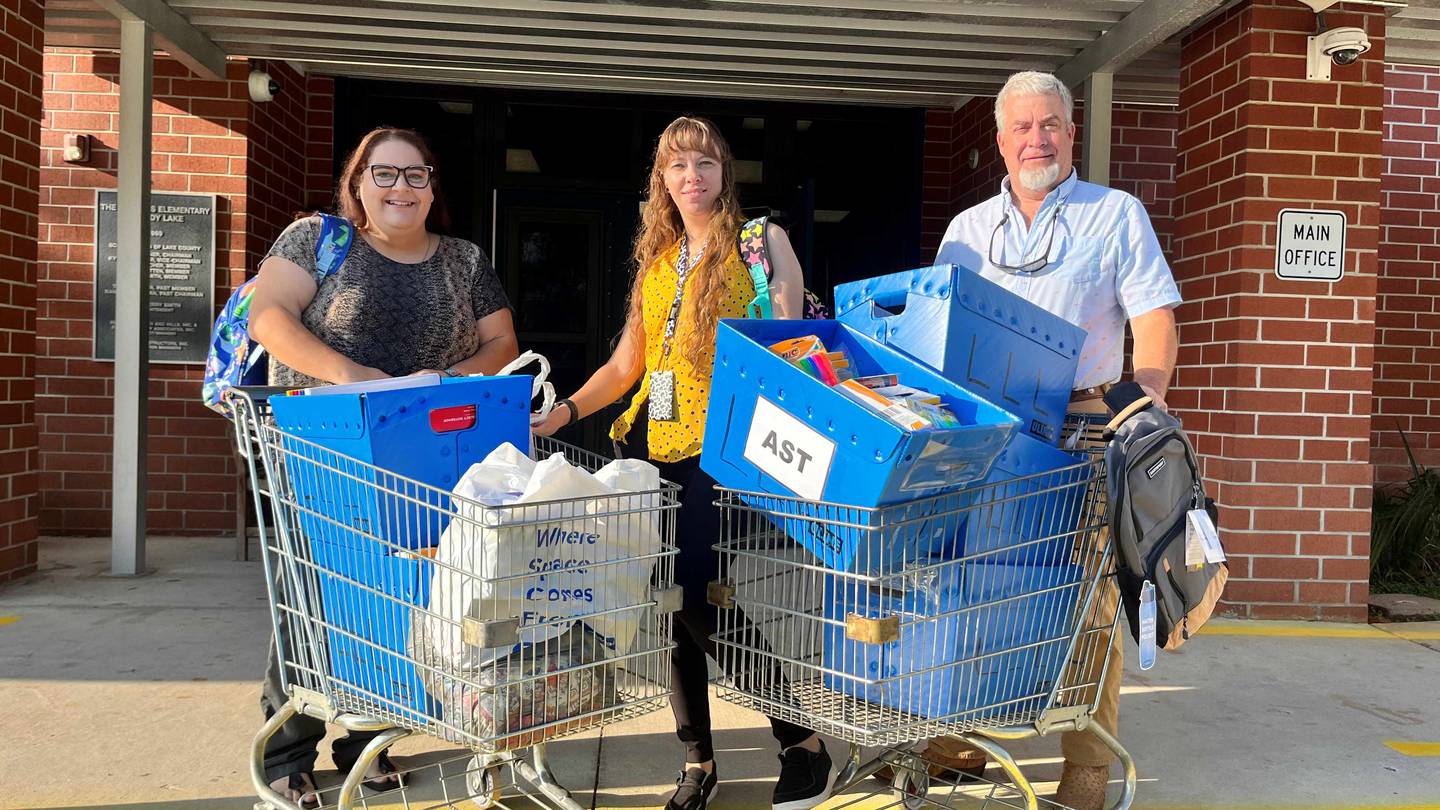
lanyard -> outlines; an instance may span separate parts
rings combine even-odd
[[[689,253],[688,242],[688,235],[683,235],[681,241],[676,266],[677,279],[676,294],[668,315],[663,335],[662,352],[659,365],[663,367],[665,361],[668,357],[672,339],[676,330],[683,299],[684,287],[693,266]],[[694,257],[694,262],[698,263],[703,255],[703,250]]]

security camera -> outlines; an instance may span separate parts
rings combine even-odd
[[[266,72],[261,70],[252,70],[248,77],[248,89],[251,100],[258,103],[271,101],[281,92],[281,85]]]
[[[1307,79],[1314,81],[1328,81],[1331,77],[1331,64],[1343,66],[1354,64],[1362,54],[1371,49],[1371,43],[1363,29],[1352,27],[1341,27],[1321,32],[1308,38],[1307,61]]]

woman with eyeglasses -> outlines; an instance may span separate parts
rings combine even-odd
[[[441,234],[450,226],[432,154],[420,135],[410,130],[378,128],[366,135],[347,161],[337,186],[338,212],[354,225],[357,237],[342,265],[317,284],[316,243],[322,226],[319,215],[297,220],[280,236],[261,264],[250,319],[250,335],[269,352],[271,385],[295,387],[354,382],[437,370],[451,376],[481,372],[491,374],[519,355],[509,303],[488,258],[473,242]]]
[[[432,154],[422,138],[411,130],[383,128],[368,132],[347,161],[337,187],[339,213],[354,225],[355,238],[342,264],[322,278],[315,256],[323,219],[317,215],[298,220],[284,231],[261,264],[250,317],[250,335],[269,352],[271,385],[293,387],[354,382],[436,370],[450,376],[496,372],[519,354],[509,303],[489,260],[473,242],[441,234],[449,225]],[[266,777],[274,791],[307,809],[320,806],[313,773],[317,746],[326,733],[325,722],[301,714],[288,721],[268,742],[265,760]],[[267,719],[287,701],[281,671],[273,642],[260,702]],[[351,733],[333,742],[332,759],[339,770],[347,772],[375,733]],[[379,791],[397,787],[400,781],[394,763],[383,753],[371,766],[365,786]]]

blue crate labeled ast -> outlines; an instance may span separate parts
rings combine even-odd
[[[1037,709],[1061,673],[1083,583],[1083,570],[1075,565],[1037,566],[971,561],[941,565],[881,583],[837,576],[827,577],[823,655],[825,687],[869,702],[932,719],[972,714],[985,717]],[[898,640],[871,645],[846,637],[845,618],[851,614],[868,618],[901,617]]]
[[[937,265],[836,286],[837,320],[876,340],[912,356],[986,400],[1022,418],[1022,431],[1053,446],[1058,441],[1086,332],[968,269],[953,265]]]
[[[868,508],[888,505],[954,489],[984,477],[1020,421],[1016,417],[970,393],[929,368],[834,321],[752,320],[726,319],[718,328],[715,365],[700,466],[724,487]],[[908,430],[834,390],[767,349],[782,340],[814,334],[832,351],[845,350],[857,375],[897,374],[900,382],[939,395],[961,423],[960,428]]]

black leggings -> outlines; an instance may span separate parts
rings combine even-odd
[[[672,655],[672,708],[676,721],[677,735],[687,748],[686,761],[692,763],[707,762],[714,757],[709,703],[707,655],[716,657],[716,644],[711,638],[717,627],[717,609],[707,602],[707,584],[718,577],[718,556],[711,546],[719,540],[720,511],[714,504],[717,494],[714,489],[715,481],[698,467],[698,457],[672,463],[653,461],[663,478],[682,487],[675,538],[679,549],[676,565],[676,581],[684,590],[684,607],[675,616],[673,638],[677,646]],[[783,749],[799,744],[815,732],[783,720],[769,718],[773,734]]]
[[[675,580],[685,591],[684,607],[675,616],[674,632],[675,648],[670,660],[671,686],[670,708],[675,712],[675,733],[685,745],[685,762],[706,762],[714,759],[714,747],[710,732],[710,676],[705,656],[716,657],[716,644],[710,637],[716,630],[716,607],[706,600],[706,585],[719,575],[720,563],[712,547],[720,537],[720,508],[713,505],[716,498],[715,481],[700,468],[700,458],[686,458],[682,461],[651,461],[664,479],[680,485],[680,514],[675,521],[675,541],[680,548],[680,555],[675,561]],[[770,718],[770,732],[784,749],[803,743],[815,732],[781,719]],[[736,617],[743,625],[744,617]]]

